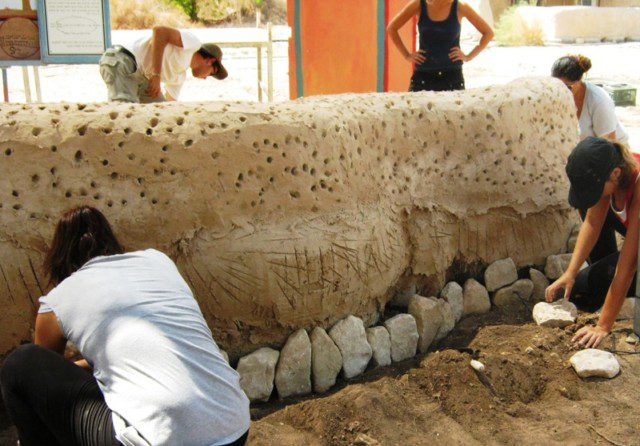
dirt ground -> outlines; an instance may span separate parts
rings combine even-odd
[[[345,385],[327,396],[312,398],[275,409],[274,403],[253,409],[254,422],[250,437],[250,445],[537,445],[545,444],[588,445],[598,444],[639,445],[640,408],[637,389],[640,384],[640,355],[619,353],[622,372],[614,380],[595,379],[581,380],[567,362],[575,351],[570,344],[571,335],[581,324],[563,330],[538,327],[529,321],[529,309],[520,309],[508,315],[495,310],[491,314],[464,319],[452,335],[437,350],[422,357],[379,370],[372,370],[355,382]],[[614,335],[607,339],[605,347],[627,352],[640,351],[639,347],[624,342],[631,329],[630,321],[616,324]],[[473,357],[486,364],[487,385],[483,383],[468,364]],[[590,318],[582,316],[582,324]]]

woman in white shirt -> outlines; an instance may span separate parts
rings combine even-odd
[[[628,140],[628,135],[617,119],[613,101],[603,89],[593,84],[583,80],[584,74],[590,70],[592,63],[587,57],[580,55],[569,55],[560,58],[554,62],[552,69],[552,76],[561,80],[570,90],[573,95],[579,121],[580,139],[582,140],[589,136],[596,137],[601,137],[627,144]]]
[[[57,225],[53,241],[45,262],[45,268],[56,287],[40,300],[41,305],[36,319],[35,344],[18,347],[5,361],[1,376],[2,393],[7,411],[17,428],[22,446],[40,445],[135,446],[162,445],[244,445],[250,421],[248,400],[239,385],[239,376],[222,357],[191,291],[174,264],[166,255],[154,249],[125,253],[104,216],[94,208],[83,206],[66,212]],[[62,357],[68,339],[75,344],[85,359],[74,363]]]

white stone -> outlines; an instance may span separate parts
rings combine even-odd
[[[430,299],[426,297],[415,295],[410,301],[408,311],[415,318],[419,336],[418,348],[421,353],[425,353],[435,338],[443,322],[443,317],[438,300]]]
[[[545,266],[545,274],[549,279],[554,280],[558,278],[565,272],[569,265],[571,258],[572,254],[561,254],[557,255],[551,255],[547,258]]]
[[[567,244],[567,252],[569,253],[573,253],[574,250],[577,242],[577,235],[573,235],[569,237]]]
[[[538,325],[548,327],[559,327],[561,328],[573,324],[577,316],[577,309],[575,305],[567,300],[562,299],[552,303],[542,302],[536,304],[533,309],[533,319]]]
[[[376,367],[381,366],[386,366],[391,364],[391,342],[389,332],[383,325],[366,329],[367,339],[372,349],[373,353],[372,359],[373,363]]]
[[[640,342],[640,337],[634,333],[630,333],[632,334],[628,335],[626,339],[625,339],[627,343],[632,344],[636,344]]]
[[[484,286],[474,279],[468,279],[465,283],[463,289],[463,309],[464,315],[475,314],[480,314],[488,312],[491,308],[491,304],[488,291]]]
[[[360,318],[351,315],[338,322],[330,329],[329,334],[341,352],[343,360],[343,376],[348,379],[356,376],[362,373],[366,368],[372,356],[372,350],[367,341],[366,334],[363,322]]]
[[[395,363],[415,356],[417,349],[419,336],[415,319],[409,314],[399,314],[385,321],[384,325],[389,333],[391,346],[391,358]]]
[[[435,340],[437,341],[442,339],[448,335],[452,331],[455,326],[455,318],[450,304],[442,299],[432,298],[439,302],[443,320],[436,335]]]
[[[516,266],[514,262],[510,257],[505,259],[497,260],[487,267],[484,274],[485,281],[485,285],[488,291],[492,292],[513,283],[518,279]]]
[[[471,360],[470,362],[470,366],[475,370],[482,373],[485,372],[485,366],[482,362],[475,360]]]
[[[533,282],[534,286],[532,297],[532,302],[540,302],[545,300],[545,292],[546,288],[550,285],[550,283],[546,276],[541,272],[536,269],[529,269],[530,280]]]
[[[521,305],[529,301],[534,289],[534,285],[532,281],[528,279],[521,279],[509,286],[501,289],[496,292],[493,299],[493,303],[498,307],[504,307],[514,305]]]
[[[577,374],[582,378],[594,377],[611,378],[615,377],[620,371],[620,366],[618,361],[612,353],[596,349],[586,349],[576,353],[570,358],[570,362]]]
[[[280,353],[270,348],[264,347],[240,359],[238,363],[237,370],[240,377],[240,386],[251,401],[268,401],[273,390],[274,384],[275,369]]]
[[[636,298],[626,298],[617,317],[617,320],[631,320],[635,318],[635,312],[636,308],[637,300]]]
[[[454,282],[448,282],[445,286],[441,292],[441,297],[445,299],[451,306],[452,311],[455,317],[456,323],[462,318],[463,314],[464,307],[463,298],[463,289],[458,283]]]
[[[309,394],[311,391],[311,363],[312,351],[310,339],[305,329],[299,329],[290,336],[287,340],[281,351],[275,374],[275,383],[279,397],[283,399],[292,396]]]
[[[408,304],[411,297],[416,294],[417,287],[415,281],[409,281],[402,284],[397,290],[393,298],[390,302],[391,305],[395,307],[406,308]]]
[[[314,391],[318,393],[322,393],[328,390],[335,384],[337,376],[342,368],[343,361],[340,351],[333,341],[324,329],[320,327],[316,327],[311,333],[310,339],[312,348],[312,374]]]

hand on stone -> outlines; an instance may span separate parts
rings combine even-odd
[[[417,51],[409,54],[404,58],[409,62],[417,64],[421,64],[425,62],[427,57],[423,54],[427,54],[425,50],[419,50]]]
[[[555,300],[558,293],[561,289],[564,289],[564,299],[567,300],[569,299],[573,286],[575,282],[575,278],[570,276],[565,273],[549,286],[545,289],[545,300],[548,302],[552,302]]]
[[[602,341],[609,333],[608,331],[598,325],[593,326],[589,325],[583,327],[576,333],[572,339],[572,343],[573,343],[585,348],[597,348]]]
[[[449,53],[449,57],[453,62],[458,61],[467,62],[471,59],[458,47],[453,47]]]

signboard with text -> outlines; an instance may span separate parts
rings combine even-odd
[[[22,8],[9,9],[9,8],[0,9],[0,66],[55,64],[70,64],[97,63],[103,53],[111,44],[111,32],[109,20],[109,0],[37,0],[37,10],[32,9],[29,0],[22,0]]]
[[[41,32],[41,47],[42,59],[44,63],[94,63],[98,62],[103,52],[110,46],[109,5],[108,0],[39,0],[39,21]]]

